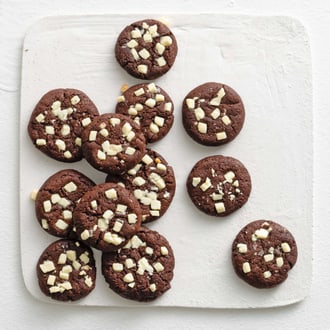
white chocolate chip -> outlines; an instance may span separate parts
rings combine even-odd
[[[225,173],[224,176],[225,180],[230,183],[232,183],[234,178],[235,178],[235,173],[233,171],[229,171]]]
[[[63,210],[62,215],[65,220],[69,220],[72,219],[72,211],[68,210]]]
[[[53,286],[54,285],[56,280],[56,276],[52,275],[49,275],[47,279],[47,285]]]
[[[221,200],[223,199],[223,195],[222,193],[218,194],[214,192],[209,196],[213,199],[211,200],[216,201]]]
[[[165,119],[164,118],[159,116],[155,116],[154,121],[157,126],[162,127],[163,127]]]
[[[151,165],[149,164],[153,163],[153,159],[147,154],[145,154],[142,159],[142,161],[147,165]]]
[[[37,118],[35,118],[38,123],[40,123],[44,122],[45,116],[44,114],[40,113],[41,114],[37,114],[39,115],[35,117]]]
[[[89,141],[95,141],[97,137],[97,131],[90,131],[89,136]]]
[[[168,250],[166,246],[161,246],[161,247],[160,251],[163,256],[169,255],[167,254],[169,253]]]
[[[132,141],[135,136],[135,135],[134,131],[131,131],[127,134],[126,139],[128,142]]]
[[[146,247],[145,249],[145,253],[149,255],[152,255],[153,253],[153,248],[149,247]]]
[[[133,184],[137,186],[141,186],[147,182],[141,177],[139,176],[135,178],[134,177]]]
[[[83,119],[82,119],[81,123],[83,127],[87,127],[91,122],[91,118],[87,117]]]
[[[213,119],[216,120],[220,115],[220,110],[217,108],[213,110],[211,114],[210,114]]]
[[[63,151],[66,150],[66,145],[64,141],[60,139],[56,139],[55,144],[57,147],[59,151]]]
[[[154,94],[158,92],[158,89],[156,85],[154,84],[156,83],[149,83],[147,86],[147,88],[149,92]]]
[[[143,64],[141,64],[137,66],[138,73],[139,72],[143,74],[146,74],[148,71],[148,66]]]
[[[45,129],[46,134],[53,135],[55,134],[55,130],[53,126],[46,126]]]
[[[86,228],[81,234],[80,236],[82,240],[86,240],[90,237],[89,232]]]
[[[161,202],[158,200],[151,200],[151,202],[150,206],[152,210],[160,210],[161,208]]]
[[[150,52],[146,49],[145,48],[141,49],[138,53],[139,54],[141,58],[146,59],[148,59],[150,56]]]
[[[172,103],[171,102],[167,102],[166,104],[165,102],[164,109],[166,111],[172,111]]]
[[[99,218],[97,222],[97,226],[100,230],[102,232],[106,231],[106,229],[107,231],[109,226],[108,225],[109,221],[103,218]]]
[[[166,65],[167,63],[164,57],[162,56],[158,58],[157,57],[156,61],[158,65],[159,66],[161,67]]]
[[[120,103],[125,102],[125,97],[122,95],[121,95],[117,97],[117,103]]]
[[[141,167],[142,165],[138,163],[137,165],[136,165],[126,173],[130,174],[128,175],[135,176]]]
[[[244,273],[248,273],[251,272],[251,268],[249,263],[248,262],[244,262],[242,266],[242,269]]]
[[[118,232],[120,232],[121,228],[122,230],[123,225],[123,221],[116,220],[114,225],[113,227],[113,231]]]
[[[221,119],[224,124],[226,125],[230,125],[231,123],[231,122],[230,118],[226,115],[224,115]]]
[[[126,151],[125,149],[125,154],[130,155],[134,155],[134,154],[136,150],[136,149],[131,147],[127,147]]]
[[[60,271],[59,274],[59,276],[61,279],[68,280],[70,275],[68,274],[70,273],[66,273],[62,271]]]
[[[85,283],[88,287],[92,287],[93,286],[93,282],[91,277],[90,276],[86,276],[84,281]]]
[[[51,203],[54,204],[59,203],[61,199],[61,196],[60,195],[56,193],[57,194],[52,194],[51,197]]]
[[[135,224],[137,221],[137,215],[134,213],[129,213],[127,217],[128,223],[131,224]]]
[[[167,47],[172,45],[172,41],[173,42],[171,37],[169,36],[163,36],[160,38],[160,42],[163,46]]]
[[[126,283],[129,283],[134,282],[134,278],[132,274],[133,273],[128,273],[123,277],[123,281]]]
[[[42,228],[46,230],[50,229],[49,228],[48,221],[46,219],[42,219],[41,222]]]
[[[106,160],[106,155],[103,151],[99,150],[97,152],[97,158],[100,160]]]
[[[116,272],[120,272],[124,269],[123,264],[119,263],[113,263],[112,265],[112,269]]]
[[[141,38],[142,36],[141,31],[137,28],[135,28],[135,29],[131,31],[131,37],[134,38]]]
[[[133,49],[130,49],[130,51],[135,61],[139,60],[140,58],[138,54],[138,53],[135,48],[131,48]]]
[[[164,179],[156,173],[155,174],[154,172],[149,175],[149,179],[152,183],[156,184],[156,186],[160,189],[164,189],[166,186]]]
[[[112,117],[109,121],[112,126],[115,127],[115,126],[120,124],[121,121],[120,118]]]
[[[196,120],[199,121],[205,117],[205,113],[203,109],[199,107],[195,109],[194,108],[194,112]]]
[[[144,95],[145,92],[143,88],[142,87],[140,88],[135,91],[134,92],[135,95],[138,96]]]
[[[265,262],[268,262],[273,260],[274,259],[274,255],[272,254],[265,254],[263,257]]]
[[[43,273],[47,273],[52,271],[55,270],[55,266],[53,262],[53,261],[50,260],[46,260],[41,264],[39,266]]]
[[[143,275],[146,270],[149,274],[151,274],[153,273],[153,267],[149,264],[148,260],[144,257],[142,257],[142,258],[138,260],[138,268],[137,272],[139,275]]]
[[[151,36],[150,32],[146,32],[145,34],[144,32],[143,38],[146,43],[152,42],[152,34]]]
[[[128,114],[132,116],[138,115],[137,114],[138,112],[137,111],[133,106],[129,106],[131,107],[128,109]]]
[[[125,260],[125,267],[129,269],[135,267],[136,265],[134,261],[132,260],[134,259],[128,258]]]
[[[164,102],[165,100],[165,96],[163,94],[159,94],[159,93],[155,95],[155,98],[156,102]]]
[[[82,141],[81,138],[77,137],[75,140],[75,144],[78,146],[81,146],[82,145]]]
[[[43,206],[44,212],[48,213],[49,212],[51,211],[52,206],[50,201],[48,200],[47,200],[43,202]]]
[[[157,31],[158,29],[158,28],[157,24],[153,24],[155,25],[149,26],[148,30],[153,38],[158,36],[159,35]]]
[[[80,101],[80,99],[78,95],[74,95],[71,99],[71,104],[74,105],[78,104]]]
[[[146,104],[149,108],[153,108],[156,104],[156,100],[152,98],[148,98],[145,102],[145,106]]]
[[[265,271],[263,274],[264,278],[270,278],[272,275],[270,271]]]
[[[210,105],[217,106],[219,106],[223,97],[225,96],[225,92],[223,88],[221,88],[218,92],[216,97],[214,98],[210,101]]]
[[[156,167],[157,167],[157,169],[165,172],[167,169],[167,168],[164,164],[160,163],[158,163]]]
[[[72,266],[70,265],[65,265],[63,266],[61,271],[67,273],[71,273],[73,270]]]
[[[195,187],[201,182],[201,178],[199,177],[193,177],[192,182],[193,187]]]
[[[49,292],[52,293],[56,293],[60,292],[61,288],[60,290],[60,287],[56,286],[52,286],[49,288]]]
[[[283,266],[284,265],[284,261],[282,257],[277,257],[276,260],[276,264],[278,268],[279,266],[279,268]]]
[[[153,264],[153,266],[156,271],[156,272],[160,272],[164,270],[165,269],[163,265],[159,262],[157,262]]]
[[[227,136],[226,132],[222,131],[224,132],[220,132],[216,133],[216,139],[219,140],[223,140],[227,138]]]
[[[186,100],[186,104],[189,110],[190,109],[194,109],[195,107],[195,100],[191,98],[187,98]]]
[[[69,192],[73,192],[77,190],[77,185],[73,182],[72,181],[68,183],[63,187],[65,191]]]
[[[226,211],[225,206],[223,202],[217,202],[219,203],[215,203],[215,208],[217,212],[218,213],[222,213]]]
[[[257,229],[254,234],[255,234],[256,238],[259,239],[265,239],[267,238],[269,233],[268,230],[267,230],[263,228],[259,228],[261,229]]]
[[[106,232],[104,235],[103,240],[108,243],[112,244],[116,246],[120,245],[124,240],[125,239],[121,237],[116,234],[113,234],[109,232]]]
[[[65,264],[67,259],[67,257],[66,253],[61,253],[59,256],[57,263],[60,264]]]
[[[117,204],[116,211],[117,213],[122,214],[126,214],[127,209],[127,205],[121,204]]]
[[[130,243],[131,241],[131,246],[134,250],[135,249],[141,246],[145,246],[145,243],[136,235],[135,235],[131,238]]]
[[[163,54],[165,50],[165,46],[158,42],[155,47],[155,49],[158,55],[163,55]]]
[[[200,122],[197,125],[197,127],[198,131],[202,134],[206,134],[207,132],[208,127],[206,123]]]
[[[129,48],[136,48],[134,47],[138,46],[138,42],[136,40],[132,39],[130,41],[126,43],[126,46]]]
[[[212,185],[211,181],[209,177],[207,177],[204,183],[200,185],[200,189],[204,192],[212,186]]]
[[[113,188],[111,188],[105,191],[105,196],[109,199],[114,200],[118,198],[117,193],[117,191]]]
[[[71,152],[67,150],[68,151],[65,151],[63,155],[64,155],[64,157],[68,159],[72,158],[72,153]]]
[[[281,245],[281,247],[284,253],[287,253],[291,251],[291,247],[290,246],[287,242],[283,242]]]
[[[39,146],[43,146],[47,144],[46,140],[44,139],[36,139],[36,145]]]
[[[67,250],[66,254],[68,259],[72,261],[76,260],[76,251],[74,250]]]
[[[159,133],[159,129],[158,125],[154,124],[156,123],[151,123],[149,127],[151,132],[155,134]]]
[[[65,290],[71,290],[72,288],[72,286],[70,282],[68,281],[64,281],[66,282],[60,283],[58,285]]]
[[[84,253],[82,253],[79,257],[79,258],[84,264],[88,264],[90,260],[86,252]]]
[[[156,289],[156,285],[157,284],[153,283],[149,285],[149,288],[151,292],[155,292],[157,288]]]
[[[237,246],[239,253],[247,253],[248,249],[247,248],[247,244],[242,243],[238,243]]]
[[[62,219],[58,219],[55,224],[55,226],[61,230],[64,230],[68,228],[68,224],[64,221]]]

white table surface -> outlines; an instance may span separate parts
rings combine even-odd
[[[1,243],[1,290],[0,325],[1,329],[61,329],[69,328],[86,329],[252,329],[328,329],[330,320],[329,305],[330,288],[329,284],[330,244],[329,236],[330,226],[327,209],[330,196],[330,182],[329,157],[330,134],[329,129],[330,113],[328,104],[330,80],[330,52],[328,36],[330,32],[330,3],[325,1],[287,0],[254,0],[164,1],[137,1],[113,2],[106,0],[70,1],[66,0],[48,1],[26,1],[0,0],[0,88],[1,110],[0,114],[1,150],[0,154],[1,160],[0,218],[2,222]],[[47,304],[35,300],[24,287],[20,262],[18,197],[18,134],[21,56],[22,41],[28,27],[38,19],[47,15],[121,13],[126,11],[131,13],[166,12],[211,12],[269,15],[288,15],[299,19],[305,26],[309,34],[312,51],[314,98],[314,243],[313,281],[310,293],[306,299],[300,303],[275,309],[231,310],[157,308],[151,309],[87,307]]]

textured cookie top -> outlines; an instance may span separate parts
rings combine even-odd
[[[283,226],[273,221],[267,220],[257,220],[246,225],[237,235],[232,244],[232,262],[235,270],[239,277],[252,286],[259,288],[271,288],[285,281],[291,268],[295,265],[298,255],[296,242],[292,234]]]
[[[47,232],[52,235],[60,237],[74,237],[73,228],[72,215],[73,211],[80,199],[95,183],[83,174],[73,169],[66,169],[58,172],[49,177],[40,188],[35,199],[35,208],[37,218],[42,228]]]
[[[173,113],[174,109],[173,102],[167,93],[161,88],[154,83],[150,83],[148,84],[138,84],[131,87],[124,91],[122,95],[117,98],[116,112],[119,113],[130,116],[136,123],[140,125],[143,132],[146,138],[147,143],[155,142],[163,138],[169,131],[173,124],[174,117]]]
[[[82,148],[84,156],[89,163],[95,168],[106,173],[121,174],[135,166],[141,159],[145,152],[145,138],[139,126],[130,118],[121,114],[108,113],[95,117],[89,126],[85,128],[82,134]]]
[[[118,37],[115,48],[115,52],[116,58],[119,63],[128,73],[137,78],[150,80],[159,77],[167,72],[172,66],[175,60],[177,53],[177,45],[176,38],[168,27],[161,22],[153,19],[147,19],[135,22],[125,27]]]
[[[243,164],[235,158],[216,155],[203,158],[194,165],[187,179],[186,184],[187,190],[190,197],[193,202],[199,209],[207,214],[220,217],[225,216],[235,211],[243,206],[248,200],[251,190],[251,179],[247,170]]]
[[[168,208],[175,194],[176,183],[173,169],[161,155],[155,151],[147,148],[147,152],[139,163],[125,174],[119,177],[108,175],[106,181],[122,182],[126,188],[131,191],[140,203],[142,211],[142,220],[144,223],[156,220],[164,214]]]
[[[83,158],[81,147],[81,135],[83,128],[89,125],[93,117],[99,114],[96,107],[86,94],[79,90],[75,89],[56,89],[50,91],[43,96],[38,103],[32,113],[30,119],[28,126],[28,132],[31,139],[35,146],[44,153],[57,160],[65,162],[75,162]]]
[[[139,301],[148,301],[156,299],[171,287],[170,282],[173,277],[173,271],[175,263],[174,255],[171,247],[166,238],[155,231],[142,227],[140,231],[130,239],[126,245],[117,252],[102,254],[102,272],[111,289],[126,298]]]
[[[140,205],[136,199],[130,191],[114,183],[103,183],[95,186],[83,195],[73,214],[74,225],[76,230],[77,237],[88,245],[103,251],[110,251],[117,250],[125,244],[127,240],[133,236],[140,228],[142,218]]]
[[[39,259],[36,267],[39,285],[43,293],[53,299],[63,301],[74,301],[82,298],[89,294],[95,287],[96,273],[95,261],[92,250],[80,242],[66,239],[62,239],[52,243],[44,250]]]
[[[182,107],[182,118],[184,127],[189,135],[197,142],[204,145],[215,146],[223,144],[232,141],[240,132],[244,123],[245,117],[245,110],[240,96],[230,87],[220,83],[210,82],[201,85],[192,90],[184,99]]]

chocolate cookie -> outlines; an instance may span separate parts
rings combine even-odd
[[[218,155],[214,155],[202,159],[195,164],[187,178],[186,185],[189,196],[198,209],[209,215],[217,216],[221,217],[230,214],[243,206],[247,201],[249,197],[251,189],[251,181],[249,173],[243,164],[235,158]]]
[[[131,192],[117,184],[113,183],[103,183],[95,186],[85,193],[73,213],[74,226],[75,226],[77,237],[88,245],[97,249],[107,252],[117,250],[126,244],[127,240],[131,238],[140,228],[142,218],[140,205]]]
[[[76,89],[56,89],[48,92],[39,101],[31,115],[28,126],[28,133],[34,144],[37,148],[47,155],[59,161],[66,162],[73,162],[81,160],[83,156],[81,148],[81,134],[84,127],[88,126],[92,119],[99,114],[97,108],[87,95],[81,91]]]
[[[118,37],[115,48],[115,56],[120,65],[131,75],[137,78],[150,80],[157,78],[166,73],[173,66],[177,53],[177,45],[176,38],[168,27],[159,21],[152,19],[147,19],[135,22],[125,27]]]
[[[37,194],[35,202],[35,208],[37,219],[43,229],[52,235],[65,238],[66,237],[75,237],[73,231],[72,213],[80,199],[95,183],[83,174],[73,169],[68,169],[66,170],[62,170],[54,174],[47,179],[40,188]]]
[[[259,288],[271,288],[281,283],[287,279],[288,273],[295,264],[297,259],[297,246],[294,237],[286,228],[279,224],[269,220],[257,220],[246,225],[238,234],[232,244],[232,261],[235,271],[239,277],[252,286]]]
[[[106,113],[102,115],[95,117],[89,126],[85,128],[82,134],[82,148],[84,156],[89,163],[95,168],[103,172],[115,174],[122,174],[136,165],[142,158],[145,152],[145,138],[139,126],[130,118],[121,114]]]
[[[173,112],[173,102],[167,93],[158,86],[153,83],[147,84],[138,84],[131,87],[124,91],[122,95],[118,97],[118,101],[115,112],[130,116],[135,122],[139,124],[146,138],[147,143],[155,142],[163,138],[169,131],[173,124],[174,117]]]
[[[126,188],[131,191],[140,203],[142,211],[142,220],[144,223],[154,221],[163,215],[168,208],[175,194],[176,183],[173,169],[161,155],[155,151],[148,149],[140,162],[132,169],[122,176],[117,176],[108,175],[105,181],[112,182],[122,182]]]
[[[220,83],[210,82],[201,85],[192,90],[184,99],[182,107],[182,117],[183,125],[188,134],[198,143],[209,146],[217,146],[232,141],[240,132],[244,123],[245,117],[245,110],[240,96],[230,87]]]
[[[39,286],[42,292],[53,299],[61,301],[74,301],[82,298],[86,296],[95,288],[96,272],[95,262],[92,250],[80,242],[67,239],[62,239],[52,243],[44,250],[39,259],[36,267]]]
[[[160,296],[171,287],[170,283],[173,277],[173,271],[175,263],[174,255],[171,246],[165,238],[157,232],[141,226],[141,230],[129,240],[125,246],[117,252],[107,253],[102,253],[102,272],[105,279],[111,289],[123,297],[126,298],[139,301],[150,301],[155,299]]]

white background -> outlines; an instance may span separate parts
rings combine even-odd
[[[277,329],[327,329],[330,316],[327,298],[330,294],[329,276],[330,224],[326,207],[329,203],[330,193],[329,189],[330,177],[328,170],[330,133],[328,131],[330,116],[328,107],[330,60],[329,40],[330,26],[330,5],[323,1],[302,1],[296,0],[278,1],[233,1],[154,1],[128,1],[123,2],[99,1],[0,1],[0,81],[1,109],[0,121],[1,141],[1,205],[0,214],[2,223],[1,240],[1,306],[0,311],[1,329],[62,329],[66,328],[89,329],[154,329],[250,329],[258,328]],[[313,65],[314,103],[314,244],[314,276],[310,294],[303,302],[290,306],[273,309],[241,310],[216,310],[159,308],[150,310],[144,309],[85,308],[41,303],[30,296],[23,285],[20,260],[18,202],[18,142],[21,52],[22,41],[27,28],[39,18],[47,15],[66,14],[93,14],[133,12],[170,12],[188,12],[214,11],[224,13],[238,13],[278,15],[289,15],[300,19],[307,29],[311,42]]]

